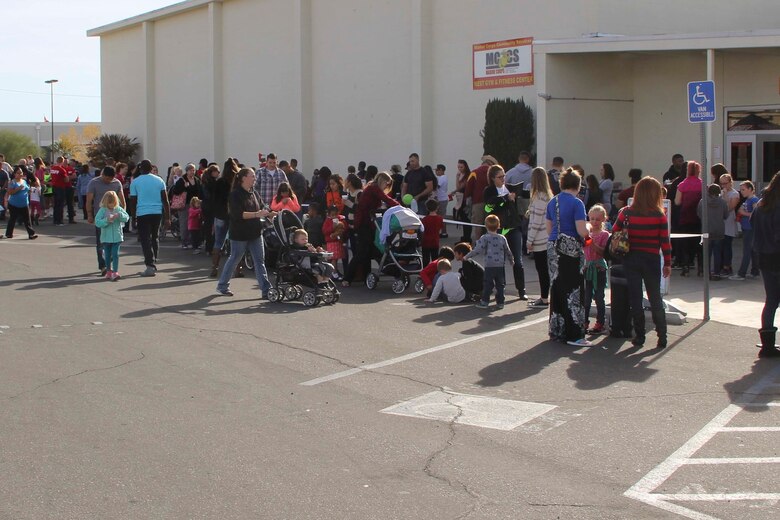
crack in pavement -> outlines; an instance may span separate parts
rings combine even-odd
[[[534,507],[563,507],[586,508],[591,508],[597,506],[586,504],[575,504],[553,503],[527,503],[527,505]]]
[[[159,320],[164,323],[186,330],[196,330],[201,331],[206,330],[209,332],[217,332],[247,336],[251,337],[261,342],[266,342],[270,344],[309,354],[338,363],[340,365],[347,368],[360,368],[359,366],[353,365],[334,357],[317,351],[295,346],[282,342],[270,339],[251,332],[210,328],[199,326],[190,326],[166,320]]]
[[[59,377],[50,381],[39,385],[31,389],[23,391],[17,394],[7,397],[8,401],[26,394],[34,392],[41,388],[72,378],[88,373],[111,370],[125,366],[142,360],[146,357],[144,353],[140,352],[141,356],[112,366],[95,368],[82,370],[80,372]]]
[[[448,432],[448,436],[443,446],[431,454],[426,460],[423,469],[423,471],[427,476],[442,482],[454,489],[466,493],[473,501],[471,507],[466,511],[455,518],[455,520],[463,520],[472,514],[476,509],[483,497],[471,489],[464,483],[456,479],[451,479],[440,473],[434,471],[433,466],[436,461],[447,451],[454,446],[454,441],[457,434],[455,424],[459,418],[463,416],[464,411],[462,407],[451,400],[457,395],[443,387],[437,387],[443,392],[449,396],[446,402],[457,409],[457,413],[451,420],[447,422]]]

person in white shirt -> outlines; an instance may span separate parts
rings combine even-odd
[[[443,295],[449,303],[458,303],[463,302],[466,298],[466,293],[460,281],[460,275],[452,271],[452,267],[450,261],[446,259],[440,259],[437,265],[438,275],[433,290],[430,297],[426,302],[431,303],[435,302]]]
[[[437,164],[435,172],[437,182],[436,195],[436,199],[438,203],[438,214],[446,218],[447,214],[447,208],[449,200],[448,183],[448,179],[446,175],[446,166],[443,164]],[[440,234],[440,238],[448,238],[446,222],[442,227]]]

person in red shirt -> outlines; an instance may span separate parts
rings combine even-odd
[[[54,193],[54,225],[59,226],[64,225],[64,209],[67,204],[69,223],[75,224],[75,212],[73,200],[72,176],[75,176],[75,170],[68,165],[63,156],[59,156],[56,161],[56,164],[51,167],[51,182]]]
[[[496,159],[489,155],[482,156],[482,165],[470,173],[467,179],[464,196],[471,206],[471,223],[479,225],[472,228],[472,240],[475,244],[484,232],[482,225],[486,216],[484,210],[484,200],[483,195],[485,188],[489,185],[488,172],[490,167],[497,164]]]
[[[389,174],[381,171],[373,180],[367,184],[363,191],[355,213],[354,225],[357,243],[355,253],[347,268],[342,285],[349,286],[354,279],[358,270],[362,270],[366,277],[371,270],[372,255],[374,248],[374,215],[383,203],[388,207],[398,206],[398,202],[387,195],[392,188],[393,182]]]
[[[637,168],[633,168],[629,170],[628,175],[631,181],[631,186],[622,190],[618,195],[615,205],[618,210],[628,205],[628,200],[633,197],[636,184],[637,184],[642,177],[642,170]]]
[[[426,202],[427,215],[421,219],[424,228],[422,242],[423,268],[436,258],[439,252],[440,242],[440,234],[444,225],[443,220],[443,216],[437,214],[439,205],[436,200],[430,199]]]

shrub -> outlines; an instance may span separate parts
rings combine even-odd
[[[485,115],[485,125],[480,134],[483,140],[484,153],[492,155],[507,170],[517,164],[517,159],[519,152],[524,150],[533,153],[535,142],[534,116],[533,112],[523,99],[515,100],[509,98],[501,99],[496,98],[489,101],[486,106]]]

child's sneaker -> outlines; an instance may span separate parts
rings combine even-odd
[[[118,281],[121,277],[119,273],[117,272],[112,272],[111,281]]]
[[[107,280],[111,280],[112,279],[113,273],[111,270],[107,270],[106,273],[105,277]]]
[[[593,335],[603,334],[607,332],[605,327],[603,323],[596,323],[594,327],[587,330],[587,333]]]
[[[477,303],[476,307],[482,309],[487,309],[488,307],[488,303],[483,301],[479,301],[481,302]]]
[[[585,339],[577,339],[579,340],[567,341],[567,345],[578,347],[587,347],[592,346],[591,342]]]
[[[528,304],[529,307],[540,307],[538,308],[548,307],[549,303],[544,301],[540,298],[533,301]]]

